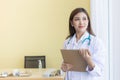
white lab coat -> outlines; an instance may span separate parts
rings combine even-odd
[[[102,42],[98,39],[95,37],[91,35],[90,36],[91,42],[90,40],[90,45],[88,45],[89,40],[84,40],[86,41],[82,43],[82,42],[86,37],[87,39],[89,35],[90,34],[86,31],[79,41],[76,43],[76,34],[71,38],[67,38],[69,39],[65,40],[64,45],[64,49],[80,49],[85,48],[89,49],[90,53],[91,52],[93,63],[94,61],[95,66],[93,70],[91,71],[90,72],[87,65],[86,71],[88,72],[82,72],[70,71],[66,72],[66,75],[65,80],[103,80],[104,71],[105,59],[105,48],[103,46]]]

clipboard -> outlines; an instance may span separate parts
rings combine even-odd
[[[66,63],[71,64],[74,66],[69,70],[72,71],[85,72],[86,72],[87,63],[86,62],[83,58],[79,53],[79,50],[73,50],[61,49],[61,53],[64,61]]]

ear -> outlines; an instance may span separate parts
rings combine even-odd
[[[74,26],[72,21],[70,21],[72,28]]]

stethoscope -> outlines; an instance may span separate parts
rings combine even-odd
[[[90,34],[89,33],[88,37],[83,40],[82,41],[82,45],[87,39],[89,41],[88,44],[89,47],[91,40]],[[73,37],[71,37],[68,42],[67,45],[69,44],[72,38]]]

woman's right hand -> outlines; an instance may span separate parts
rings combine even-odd
[[[61,66],[61,69],[65,72],[70,70],[73,66],[73,65],[66,63],[63,62]]]

